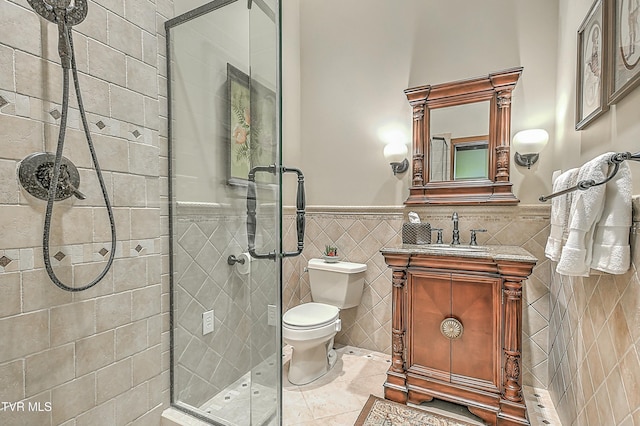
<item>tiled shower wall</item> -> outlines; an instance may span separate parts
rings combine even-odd
[[[227,258],[231,255],[238,256],[247,248],[246,215],[238,205],[234,208],[202,204],[177,204],[174,227],[176,243],[174,243],[176,307],[174,318],[175,328],[175,381],[176,399],[195,407],[200,407],[251,369],[275,353],[274,332],[267,320],[267,305],[277,300],[275,261],[266,259],[252,261],[249,274],[243,275],[237,273],[237,267],[227,264]],[[215,314],[214,332],[203,336],[201,313],[212,309]],[[273,230],[268,230],[261,226],[258,237],[266,246],[275,247]],[[274,376],[256,378],[267,381],[266,385],[273,386],[276,381]]]
[[[363,300],[359,306],[341,312],[342,330],[336,337],[337,343],[388,353],[391,349],[391,274],[379,251],[382,247],[401,243],[401,226],[409,210],[401,208],[357,208],[310,207],[307,214],[307,229],[303,256],[285,260],[283,275],[283,310],[311,300],[308,276],[304,269],[309,258],[320,256],[327,244],[337,245],[345,260],[367,264]],[[523,384],[546,389],[549,380],[548,371],[550,301],[549,285],[551,278],[550,262],[543,255],[549,229],[549,206],[522,206],[513,207],[434,207],[414,209],[424,222],[429,222],[433,228],[444,228],[444,241],[450,243],[452,227],[451,215],[456,210],[460,217],[460,234],[462,243],[469,243],[470,229],[483,228],[488,232],[478,234],[478,244],[501,244],[521,246],[539,259],[531,277],[524,283],[523,298]],[[285,247],[295,244],[295,227],[293,217],[287,210],[285,217]]]
[[[634,220],[631,234],[632,264],[630,270],[624,275],[594,274],[588,277],[568,277],[557,274],[554,267],[551,279],[551,300],[550,335],[551,347],[549,358],[550,383],[549,390],[563,425],[587,426],[640,424],[640,282],[636,271],[640,263],[640,242],[638,238],[638,227],[640,223],[640,200],[634,197]]]
[[[91,281],[104,266],[108,251],[116,249],[114,266],[102,281],[88,291],[69,293],[54,287],[42,267],[42,232],[45,202],[33,198],[18,185],[16,171],[20,161],[30,153],[55,150],[61,113],[62,75],[57,51],[58,27],[39,18],[25,0],[0,0],[0,277],[0,402],[25,404],[0,407],[0,425],[77,425],[116,424],[157,425],[169,399],[169,310],[167,189],[167,123],[164,21],[173,16],[172,0],[89,0],[88,18],[74,29],[74,43],[84,104],[99,160],[115,213],[118,245],[111,247],[108,220],[83,133],[72,87],[65,155],[79,167],[85,200],[70,199],[55,204],[51,242],[54,268],[63,281],[77,285]]]

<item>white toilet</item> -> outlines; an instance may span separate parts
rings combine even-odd
[[[310,259],[308,265],[310,285],[313,302],[301,304],[287,311],[283,316],[283,340],[293,348],[289,369],[288,379],[292,384],[299,385],[310,383],[328,372],[335,365],[336,355],[333,346],[333,339],[337,332],[341,330],[340,310],[357,306],[361,300],[364,284],[364,273],[367,268],[366,264],[344,262],[328,263],[321,259]]]

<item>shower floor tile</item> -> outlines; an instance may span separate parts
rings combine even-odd
[[[252,384],[251,375],[268,377],[269,373],[268,369],[273,369],[274,362],[272,360],[261,363],[253,371],[247,373],[201,406],[200,410],[217,422],[231,426],[240,426],[253,424],[260,425],[275,424],[276,388],[277,384],[275,382],[272,387],[261,384],[255,379]]]

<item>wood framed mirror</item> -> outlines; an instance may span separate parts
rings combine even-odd
[[[427,85],[406,89],[405,93],[413,111],[412,162],[412,183],[406,205],[445,204],[455,205],[476,204],[518,204],[518,200],[513,193],[509,175],[510,153],[511,95],[524,68],[518,67],[492,73],[486,76],[435,85]],[[457,171],[457,164],[485,161],[476,168]]]

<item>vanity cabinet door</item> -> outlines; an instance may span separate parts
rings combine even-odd
[[[477,388],[498,393],[500,367],[501,279],[487,276],[421,271],[413,271],[408,274],[407,338],[407,353],[408,370],[427,377],[450,383]],[[453,319],[454,332],[459,323],[462,327],[460,336],[448,338],[441,330],[441,325],[444,319]]]
[[[459,338],[451,340],[451,382],[484,389],[490,391],[499,392],[500,375],[501,333],[501,294],[502,280],[498,278],[473,275],[451,274],[451,308],[452,316],[462,323],[463,331]]]
[[[444,338],[440,332],[440,325],[443,319],[451,316],[451,274],[424,272],[413,272],[409,274],[408,287],[408,302],[407,347],[408,351],[407,362],[408,369],[425,376],[432,377],[446,382],[450,381],[451,360],[450,351],[451,347],[449,339]]]

